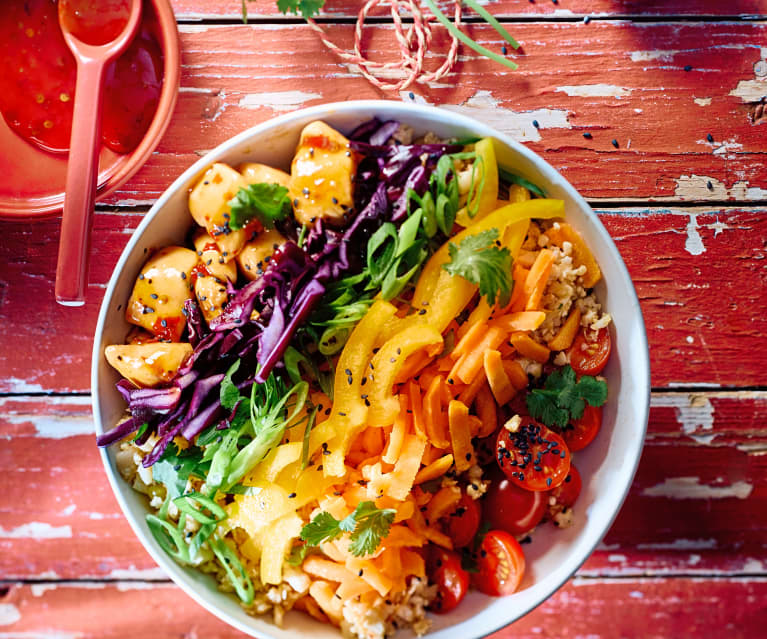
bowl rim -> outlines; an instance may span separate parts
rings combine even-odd
[[[171,121],[179,93],[181,66],[181,54],[178,27],[170,0],[148,0],[151,4],[157,20],[161,48],[163,55],[163,84],[156,110],[150,125],[138,146],[129,153],[122,156],[107,169],[107,177],[97,185],[96,203],[110,195],[137,173],[143,166],[160,142]],[[49,218],[61,212],[65,195],[63,185],[60,192],[39,196],[32,200],[24,200],[0,202],[0,220],[41,219]],[[40,149],[39,153],[48,153]]]
[[[283,114],[264,121],[222,142],[188,167],[161,195],[135,230],[119,259],[107,285],[98,318],[93,347],[91,373],[91,395],[97,435],[104,432],[98,394],[100,350],[106,317],[119,276],[146,229],[176,192],[184,188],[219,156],[274,128],[285,127],[308,118],[365,113],[374,118],[382,110],[392,114],[448,117],[452,126],[488,130],[500,142],[530,161],[551,181],[556,176],[556,183],[591,220],[620,272],[619,277],[629,284],[627,292],[632,313],[638,317],[635,328],[640,358],[631,362],[633,376],[637,384],[636,400],[644,400],[638,407],[630,463],[623,467],[629,471],[613,512],[601,524],[599,533],[576,561],[569,558],[563,563],[568,567],[543,596],[532,603],[516,609],[504,621],[475,628],[473,636],[479,638],[496,632],[527,614],[545,601],[570,580],[601,542],[619,513],[631,487],[640,459],[648,424],[651,392],[650,363],[646,329],[638,297],[627,268],[615,244],[599,218],[586,201],[564,177],[539,155],[491,126],[473,118],[451,110],[433,106],[385,100],[353,100],[345,102],[325,103]],[[103,448],[99,451],[112,489],[128,522],[144,547],[158,564],[186,594],[224,622],[251,636],[263,636],[261,632],[241,622],[209,600],[174,561],[160,550],[145,542],[145,533],[128,513],[129,508],[118,482],[125,483],[111,464],[108,449]],[[467,625],[475,622],[480,613],[453,626],[428,633],[427,638],[446,639],[459,628],[471,632]]]

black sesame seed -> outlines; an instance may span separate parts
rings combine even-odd
[[[288,497],[289,498],[291,499],[296,497],[297,495],[297,493],[293,492],[289,494]]]
[[[708,190],[713,191],[714,189],[712,182],[710,180],[708,181],[707,182],[707,186]]]
[[[552,483],[552,479],[550,476],[546,481],[547,487],[551,487]]]
[[[505,45],[501,47],[501,51],[503,55],[506,55],[507,53],[507,48]]]
[[[590,16],[585,16],[583,19],[583,23],[586,24],[588,24],[589,23],[591,19]]]
[[[684,67],[684,71],[687,72],[691,71],[693,69],[692,65],[687,65]]]
[[[539,122],[537,120],[533,120],[532,123],[535,128],[538,129],[540,128]]]
[[[611,142],[611,144],[616,148],[620,147],[619,146],[618,140],[614,139]]]
[[[589,132],[584,132],[583,135],[584,138],[588,139],[592,139],[593,137],[591,133]]]
[[[709,133],[706,138],[709,143],[713,143],[714,141],[714,139],[711,133]]]
[[[409,92],[409,97],[412,101],[413,100],[415,99],[415,95],[413,91]]]
[[[427,310],[425,309],[420,309],[418,312],[419,315],[423,315],[427,313]]]
[[[468,461],[470,461],[472,456],[471,453],[466,453],[465,458]]]

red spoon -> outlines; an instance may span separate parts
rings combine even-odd
[[[84,304],[87,281],[91,230],[97,182],[100,145],[102,92],[104,76],[107,65],[126,49],[136,34],[140,23],[142,0],[59,0],[58,7],[59,22],[65,39],[77,62],[77,75],[72,128],[55,287],[56,301],[63,305],[76,306]]]

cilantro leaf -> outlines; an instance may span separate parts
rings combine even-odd
[[[316,16],[325,4],[325,0],[277,0],[277,6],[280,11],[285,14],[289,12],[293,13],[297,15],[300,13],[304,18],[308,19]]]
[[[498,229],[493,228],[467,237],[458,245],[452,242],[448,246],[450,262],[442,266],[450,275],[459,275],[468,281],[478,285],[480,294],[485,296],[491,306],[498,302],[501,307],[507,305],[510,299],[512,286],[511,269],[512,258],[508,249],[494,245],[500,235]]]
[[[388,535],[396,513],[395,509],[378,509],[372,501],[366,501],[360,503],[351,514],[341,520],[337,520],[329,513],[322,511],[315,516],[312,521],[304,526],[301,531],[301,539],[305,540],[307,546],[316,546],[322,543],[336,539],[344,533],[350,533],[350,551],[355,556],[362,556],[372,554],[380,544],[382,539]]]
[[[291,206],[287,188],[278,184],[256,183],[239,189],[236,195],[228,203],[230,207],[229,227],[233,230],[241,229],[255,218],[266,228],[273,229],[275,221],[284,219],[290,212]]]
[[[351,542],[350,551],[355,556],[363,556],[372,554],[378,547],[382,539],[388,535],[396,513],[395,509],[376,509],[373,502],[362,502],[355,511],[359,510],[361,506],[368,505],[368,509],[364,515],[357,515],[358,523],[350,537]]]
[[[584,376],[577,382],[577,388],[580,396],[591,406],[601,406],[607,401],[607,385],[604,381],[598,380],[594,377],[590,376]]]
[[[554,426],[565,429],[569,423],[582,417],[587,403],[592,406],[601,406],[607,401],[607,385],[605,381],[584,375],[577,381],[575,371],[568,365],[553,372],[546,378],[543,388],[533,389],[526,398],[527,407],[532,417],[539,420],[548,426]]]
[[[308,545],[315,546],[325,542],[331,541],[341,536],[343,532],[340,526],[340,522],[334,518],[331,514],[325,511],[321,511],[311,521],[302,528],[300,536]]]

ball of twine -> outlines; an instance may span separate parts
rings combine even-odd
[[[424,59],[432,41],[432,28],[436,17],[432,14],[425,14],[418,0],[368,0],[360,9],[355,27],[355,36],[353,53],[342,49],[330,40],[322,26],[312,19],[306,20],[311,28],[317,33],[324,45],[346,63],[356,65],[364,77],[379,89],[386,91],[400,91],[406,89],[416,82],[423,83],[439,80],[451,72],[457,60],[459,40],[450,33],[451,43],[448,52],[442,65],[434,71],[425,71],[424,66]],[[389,5],[400,56],[399,61],[387,62],[377,62],[366,57],[362,50],[362,38],[366,20],[370,11],[379,5]],[[461,25],[462,9],[460,0],[454,0],[454,18],[456,26]],[[401,13],[403,9],[411,14],[413,21],[410,25],[403,24]],[[385,76],[390,76],[392,72],[400,72],[405,76],[395,81],[386,81]]]

